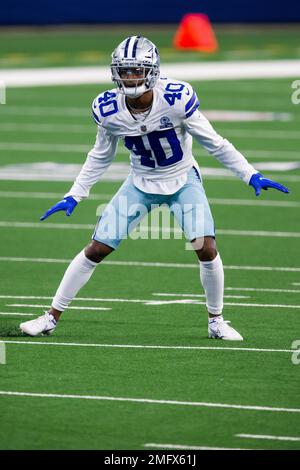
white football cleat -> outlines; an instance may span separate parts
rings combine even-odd
[[[214,339],[219,339],[235,341],[242,341],[243,337],[234,329],[228,325],[229,321],[224,321],[223,316],[218,316],[215,318],[209,319],[208,328],[208,334],[209,338]]]
[[[56,327],[57,322],[52,314],[45,312],[45,314],[33,320],[21,323],[19,326],[22,332],[28,335],[32,336],[36,336],[39,334],[50,335]]]

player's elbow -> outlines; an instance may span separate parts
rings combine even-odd
[[[235,149],[233,145],[226,139],[222,137],[220,137],[220,139],[216,142],[215,142],[213,147],[209,153],[214,156],[217,156],[222,155],[228,151],[230,150],[230,151]]]

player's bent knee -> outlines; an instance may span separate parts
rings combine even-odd
[[[212,261],[216,258],[217,254],[217,250],[214,248],[210,248],[208,249],[204,249],[199,253],[197,253],[198,257],[200,260],[201,261]]]
[[[104,258],[110,254],[110,253],[115,250],[109,246],[95,240],[93,240],[85,249],[85,254],[88,259],[97,263],[101,262]]]
[[[213,237],[206,237],[202,238],[202,243],[200,247],[199,240],[197,239],[192,243],[195,247],[195,251],[200,261],[211,261],[215,259],[218,253],[215,240]],[[197,243],[198,240],[198,245]]]

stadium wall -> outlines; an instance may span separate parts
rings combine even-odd
[[[253,0],[191,0],[187,1],[181,0],[114,0],[113,3],[101,0],[4,0],[1,5],[0,16],[0,25],[41,25],[54,24],[133,23],[177,23],[185,13],[190,12],[206,13],[213,22],[274,23],[300,21],[300,0],[294,0]]]

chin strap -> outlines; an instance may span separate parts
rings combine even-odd
[[[146,92],[148,91],[148,90],[145,85],[145,84],[142,85],[138,87],[134,87],[130,88],[131,87],[126,87],[122,86],[122,90],[126,96],[133,98],[137,98],[141,96]]]

